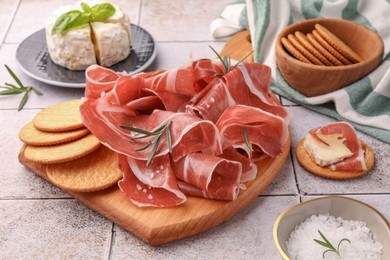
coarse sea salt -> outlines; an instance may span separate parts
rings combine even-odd
[[[380,260],[382,253],[382,245],[379,241],[374,241],[372,231],[367,227],[365,222],[349,220],[343,220],[342,218],[329,215],[312,215],[299,225],[295,227],[295,230],[291,232],[289,239],[286,243],[288,254],[292,260],[310,260],[323,259],[330,260],[334,259],[353,260]],[[336,249],[340,240],[346,238],[351,242],[343,241],[340,245],[340,258],[335,252],[327,252],[324,259],[322,253],[328,249],[314,241],[313,239],[323,241],[318,232],[319,229],[322,233]]]

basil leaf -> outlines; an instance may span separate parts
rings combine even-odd
[[[82,10],[86,13],[92,13],[90,6],[86,3],[85,2],[81,2],[81,6]]]
[[[101,21],[106,19],[115,14],[116,10],[114,6],[111,4],[107,3],[103,3],[101,4],[97,4],[91,7],[92,19],[92,21]]]
[[[54,27],[53,25],[52,34],[63,33],[64,33],[70,30],[79,28],[85,25],[89,22],[89,16],[84,13],[78,10],[73,10],[61,15],[56,21]]]

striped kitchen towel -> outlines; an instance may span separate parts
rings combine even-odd
[[[210,29],[214,38],[225,37],[244,29],[250,30],[254,52],[254,58],[255,62],[266,64],[272,68],[272,75],[271,90],[296,103],[318,112],[332,117],[338,120],[350,122],[357,129],[385,142],[390,144],[390,0],[255,0],[240,0],[224,7],[219,17],[210,23]],[[376,31],[383,39],[385,46],[383,61],[380,66],[367,76],[342,89],[324,95],[313,97],[307,97],[296,91],[287,84],[277,68],[274,45],[275,40],[279,32],[288,25],[298,21],[313,18],[335,18],[355,21]]]

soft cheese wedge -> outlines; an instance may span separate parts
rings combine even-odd
[[[130,53],[130,44],[128,35],[126,31],[120,24],[113,23],[93,22],[91,25],[93,33],[93,39],[97,61],[101,66],[108,67],[118,62],[127,58]]]
[[[57,9],[50,15],[46,25],[46,39],[48,51],[53,62],[59,65],[67,68],[71,70],[84,70],[91,65],[96,64],[106,67],[111,66],[127,58],[131,51],[131,33],[129,17],[117,6],[113,5],[116,9],[114,14],[110,17],[100,22],[93,22],[74,30],[70,30],[65,33],[52,34],[52,29],[58,17],[72,10],[81,10],[80,2],[76,3],[78,4],[63,6]],[[104,3],[104,1],[98,1],[88,0],[84,2],[91,6],[98,4]]]
[[[341,134],[325,135],[318,134],[318,138],[314,137],[312,134],[308,134],[304,141],[304,146],[306,150],[317,164],[321,166],[325,166],[333,164],[343,160],[344,159],[352,156],[353,154],[348,148],[345,144],[345,138]]]

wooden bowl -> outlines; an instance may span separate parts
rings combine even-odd
[[[377,33],[366,27],[357,23],[351,21],[336,19],[319,18],[301,21],[293,24],[287,27],[279,33],[275,44],[277,64],[281,73],[285,79],[292,87],[308,97],[320,95],[335,91],[362,78],[371,72],[381,63],[384,50],[384,44],[382,39]],[[316,23],[321,24],[338,37],[361,57],[363,61],[352,65],[334,66],[322,66],[305,63],[298,60],[289,54],[282,45],[281,38],[299,31],[305,34],[313,31]]]

